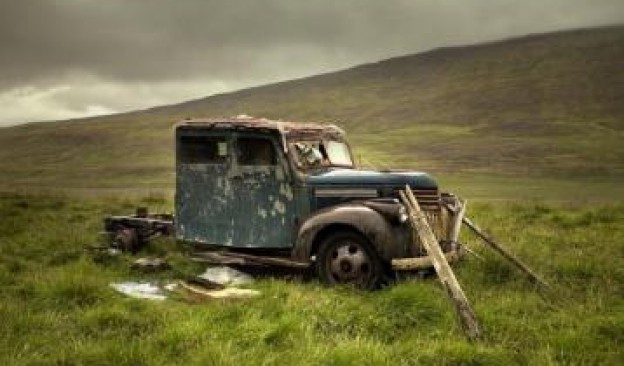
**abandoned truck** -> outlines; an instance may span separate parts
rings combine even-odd
[[[269,263],[284,263],[299,267],[314,267],[321,280],[329,284],[346,283],[365,288],[376,287],[392,269],[406,270],[420,268],[427,261],[426,253],[406,222],[408,217],[399,199],[399,191],[407,185],[412,189],[436,237],[447,255],[459,253],[455,241],[449,239],[451,213],[443,208],[457,200],[454,196],[440,193],[435,180],[426,173],[401,171],[372,171],[357,168],[343,131],[334,125],[283,122],[246,117],[219,119],[189,119],[178,123],[175,130],[176,160],[175,216],[155,215],[139,212],[135,215],[108,217],[105,221],[106,230],[120,247],[135,248],[155,234],[175,234],[176,239],[200,248],[227,255],[272,259]],[[422,258],[416,265],[393,265],[393,259]]]

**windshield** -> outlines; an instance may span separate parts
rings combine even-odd
[[[329,160],[332,165],[345,166],[353,167],[353,162],[351,156],[350,151],[347,145],[343,142],[331,141],[326,141],[325,147]]]
[[[309,169],[327,167],[353,167],[353,163],[349,149],[346,143],[332,140],[326,141],[296,141],[289,144],[295,153],[295,161],[298,167],[305,170]]]

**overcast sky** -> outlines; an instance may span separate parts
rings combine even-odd
[[[442,46],[468,44],[546,31],[624,23],[624,0],[266,0],[0,0],[0,124],[5,126],[22,122],[61,119],[124,111],[178,102],[240,88],[315,74],[400,55],[415,53]]]

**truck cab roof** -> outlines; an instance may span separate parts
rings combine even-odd
[[[302,137],[309,136],[333,138],[342,140],[345,134],[344,131],[335,125],[331,124],[285,121],[251,117],[244,115],[239,116],[220,118],[191,118],[183,120],[176,124],[176,129],[210,129],[233,130],[249,130],[261,132],[271,132],[278,133],[286,138],[291,137]]]

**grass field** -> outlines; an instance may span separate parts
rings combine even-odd
[[[127,298],[108,287],[111,282],[129,280],[168,281],[183,273],[199,273],[203,268],[186,262],[175,243],[161,239],[149,251],[153,254],[166,254],[176,270],[154,275],[139,274],[129,269],[130,256],[110,258],[95,256],[83,247],[96,241],[103,214],[130,212],[137,203],[166,211],[172,203],[157,193],[143,198],[115,199],[1,194],[0,203],[0,313],[0,365],[26,364],[93,365],[103,364],[132,365],[202,364],[327,365],[408,365],[595,364],[620,365],[624,359],[624,204],[596,205],[555,203],[473,202],[469,214],[536,269],[554,286],[550,292],[542,292],[532,286],[515,270],[465,232],[462,239],[485,259],[468,258],[457,266],[457,273],[484,329],[484,340],[474,344],[465,341],[442,287],[432,278],[407,280],[377,292],[362,292],[347,288],[328,288],[304,276],[266,276],[251,286],[262,291],[261,297],[249,300],[189,303],[176,296],[161,303]]]

